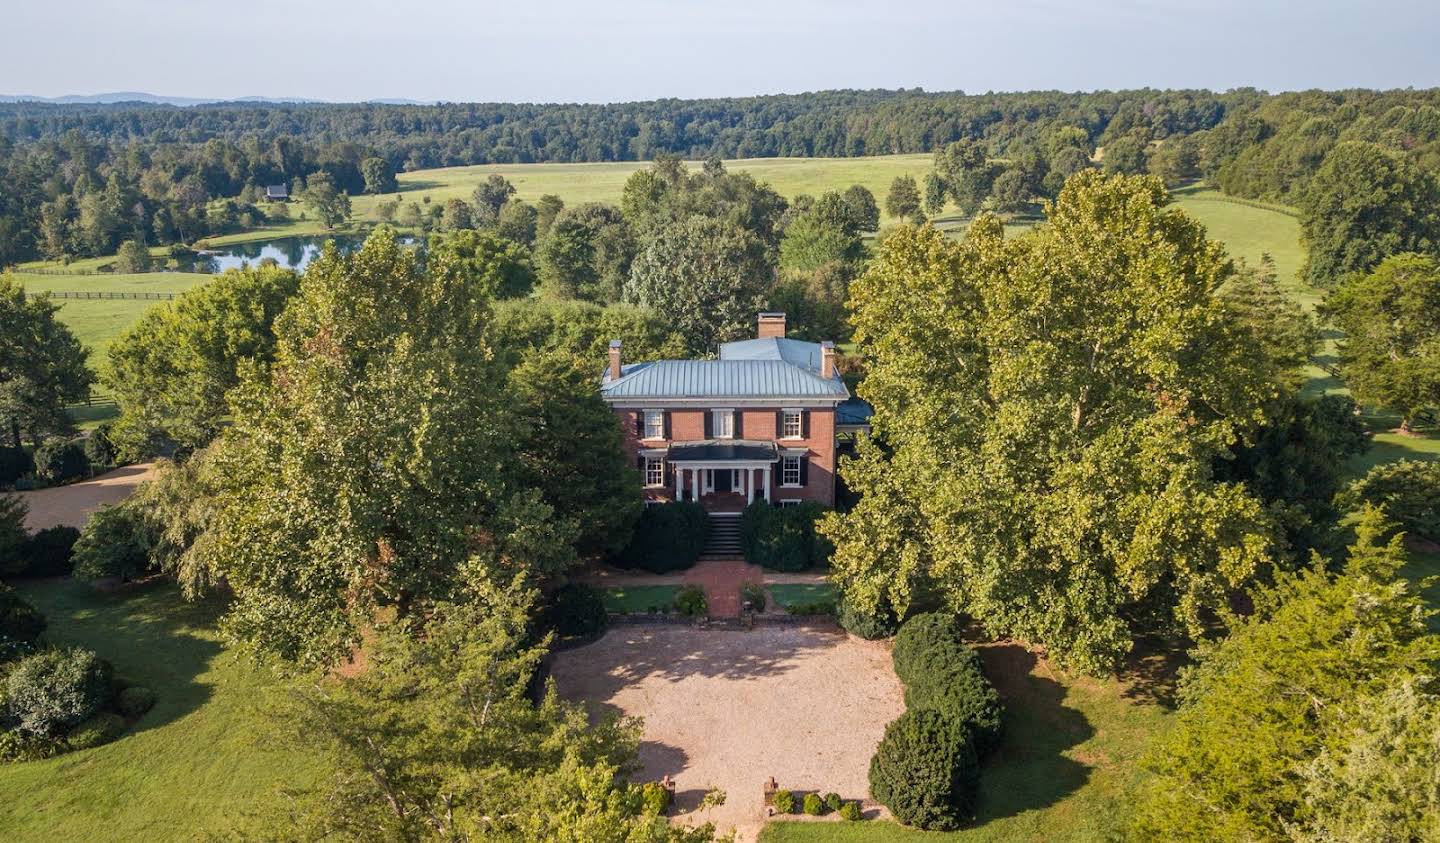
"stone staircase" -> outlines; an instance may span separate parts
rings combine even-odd
[[[707,543],[701,555],[701,560],[734,560],[743,559],[740,537],[740,513],[710,513],[710,530]]]

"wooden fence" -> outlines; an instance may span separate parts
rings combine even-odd
[[[173,300],[179,294],[172,292],[137,292],[115,291],[65,291],[31,292],[27,291],[27,295],[32,298],[47,297],[59,299],[90,300],[140,300],[163,301]]]

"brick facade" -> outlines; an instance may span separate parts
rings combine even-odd
[[[782,462],[776,462],[772,468],[768,499],[777,502],[787,500],[815,501],[828,506],[834,506],[836,457],[835,411],[828,407],[795,408],[804,411],[804,436],[797,438],[780,438],[777,426],[782,407],[735,409],[737,428],[735,440],[773,442],[783,450],[807,450],[803,487],[789,487],[782,484]],[[632,464],[640,466],[639,455],[644,449],[664,449],[673,443],[699,441],[707,439],[706,416],[711,408],[668,408],[657,406],[646,409],[660,409],[667,414],[668,436],[656,439],[642,438],[642,409],[617,409],[616,414],[622,429],[626,451]],[[644,488],[646,500],[669,501],[674,497],[674,474],[667,465],[663,487]]]

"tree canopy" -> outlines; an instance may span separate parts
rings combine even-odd
[[[994,218],[976,220],[966,240],[956,244],[930,228],[898,230],[883,241],[877,261],[851,288],[855,336],[869,371],[858,392],[874,406],[874,440],[863,440],[857,458],[842,465],[841,475],[863,497],[850,517],[830,516],[824,529],[836,543],[832,572],[848,603],[870,613],[886,605],[903,614],[921,591],[934,592],[997,635],[1013,635],[1045,646],[1065,664],[1096,672],[1110,669],[1141,630],[1201,632],[1203,617],[1273,562],[1274,526],[1260,501],[1239,484],[1216,480],[1212,463],[1263,417],[1263,404],[1279,395],[1282,363],[1270,358],[1215,294],[1232,265],[1196,222],[1170,207],[1159,180],[1082,173],[1070,181],[1035,233],[1007,241]]]
[[[58,307],[47,297],[29,297],[13,275],[0,275],[0,428],[9,435],[11,448],[20,449],[22,432],[37,443],[44,435],[69,430],[72,424],[64,411],[65,405],[84,398],[93,380],[93,374],[86,365],[88,353],[67,327],[55,318]]]

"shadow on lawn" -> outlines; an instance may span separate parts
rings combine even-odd
[[[1091,766],[1062,754],[1095,736],[1095,731],[1083,713],[1063,704],[1068,690],[1039,665],[1036,656],[1018,644],[1004,643],[978,647],[988,676],[992,679],[1006,707],[1005,733],[999,750],[984,763],[981,802],[977,824],[1051,806],[1083,787],[1089,779]]]
[[[195,711],[211,698],[212,688],[195,680],[210,669],[212,660],[223,650],[217,641],[194,634],[192,630],[212,627],[222,608],[218,601],[186,602],[175,594],[175,584],[159,578],[147,583],[131,584],[113,592],[99,592],[83,582],[65,581],[46,585],[53,590],[51,599],[40,601],[49,624],[44,637],[49,643],[87,647],[113,664],[117,676],[135,685],[147,686],[157,695],[154,707],[139,720],[126,735],[163,726]]]

